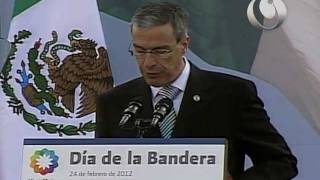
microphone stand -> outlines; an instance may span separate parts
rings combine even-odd
[[[133,123],[127,123],[121,126],[120,127],[120,128],[130,130],[135,129],[137,130],[137,134],[136,137],[139,138],[143,138],[145,134],[145,132],[149,129],[153,128],[153,126],[151,126],[151,119],[143,118],[135,118]]]
[[[134,124],[135,128],[136,129],[138,130],[137,137],[139,138],[143,138],[146,130],[151,129],[152,127],[150,123],[151,123],[151,119],[148,119],[138,118],[136,119]]]

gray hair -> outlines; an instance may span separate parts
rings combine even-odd
[[[182,37],[188,33],[188,13],[185,9],[178,5],[167,2],[161,2],[157,3],[149,3],[137,9],[134,14],[131,20],[131,31],[133,26],[134,25],[140,28],[149,28],[157,26],[166,25],[164,24],[170,23],[173,29],[177,41],[180,41]]]

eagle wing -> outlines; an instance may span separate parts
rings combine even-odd
[[[80,60],[78,56],[70,55],[65,58],[62,65],[59,68],[55,69],[49,69],[49,77],[52,81],[53,84],[54,82],[54,93],[57,98],[61,96],[61,101],[64,106],[71,112],[74,112],[74,96],[76,87],[80,84],[80,80],[81,70],[80,70],[75,62],[79,61]]]
[[[80,105],[77,109],[77,117],[82,117],[89,114],[95,112],[96,108],[96,104],[95,99],[96,101],[97,96],[110,90],[113,86],[113,81],[111,69],[107,52],[106,48],[101,47],[98,49],[99,57],[95,60],[85,58],[78,62],[77,67],[82,70],[81,77],[81,82]]]

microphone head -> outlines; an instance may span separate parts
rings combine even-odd
[[[143,98],[139,97],[134,97],[136,98],[131,99],[128,104],[127,108],[124,110],[123,114],[128,113],[132,114],[136,114],[140,112],[142,109],[143,105],[141,99]]]
[[[173,103],[171,99],[166,97],[166,98],[161,99],[155,106],[155,109],[158,109],[156,108],[163,106],[161,107],[166,107],[168,110],[169,113],[172,107],[173,107]]]
[[[164,117],[168,115],[171,110],[173,106],[173,103],[171,99],[169,98],[164,98],[160,100],[159,101],[155,106],[154,112],[153,113],[153,117],[151,122],[151,126],[155,127],[159,123],[164,119]]]
[[[135,100],[131,101],[130,101],[128,105],[128,107],[133,106],[135,106],[137,108],[138,112],[140,112],[142,108],[143,105],[142,105],[141,101]]]
[[[129,121],[134,120],[136,115],[137,114],[141,112],[143,106],[142,103],[142,98],[140,97],[136,97],[129,101],[127,108],[123,111],[121,119],[119,123],[119,126],[122,127]]]

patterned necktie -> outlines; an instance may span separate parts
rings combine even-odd
[[[171,133],[172,135],[174,125],[176,120],[176,113],[173,107],[172,107],[171,111],[168,114],[159,125],[160,129],[161,135],[164,139],[168,139],[171,138]],[[172,86],[167,86],[160,89],[160,90],[155,97],[154,101],[156,105],[161,99],[165,98],[168,98],[172,100],[174,100],[176,97],[180,92],[181,91],[177,88]]]

